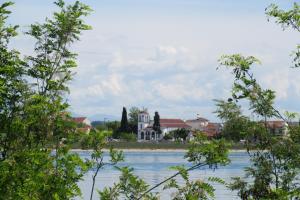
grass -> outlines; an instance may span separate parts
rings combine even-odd
[[[186,143],[166,142],[155,143],[149,142],[143,142],[125,141],[122,141],[118,142],[110,142],[107,144],[107,148],[111,147],[111,146],[116,149],[162,149],[180,149],[184,150],[188,148],[188,144]],[[244,150],[245,148],[245,146],[243,144],[239,143],[233,143],[231,147],[231,150]],[[72,144],[72,148],[75,149],[82,149],[82,147],[80,143],[79,142],[77,143]]]
[[[168,143],[159,143],[141,142],[111,142],[108,145],[108,146],[112,146],[117,149],[186,149],[188,148],[188,144],[180,143],[176,143],[172,142]]]

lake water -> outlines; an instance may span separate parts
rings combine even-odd
[[[175,173],[168,167],[179,165],[184,165],[191,166],[184,158],[184,152],[157,151],[141,152],[136,152],[124,151],[125,161],[119,164],[119,166],[129,166],[135,169],[134,173],[145,180],[150,186],[154,185]],[[249,166],[249,159],[246,152],[234,152],[230,154],[231,163],[227,166],[221,167],[214,171],[206,168],[195,170],[190,172],[190,177],[192,180],[199,179],[205,179],[212,176],[221,178],[228,182],[230,181],[230,177],[243,176],[244,172],[243,171],[244,167]],[[112,167],[106,167],[100,171],[96,179],[95,188],[100,190],[107,186],[112,186],[114,182],[117,182],[120,174],[119,171]],[[227,189],[222,185],[218,184],[214,184],[215,190],[215,199],[228,200],[238,199],[235,192],[233,192]],[[90,192],[92,184],[92,171],[85,176],[83,181],[79,183],[79,185],[82,191],[84,200],[89,199]],[[171,199],[171,195],[172,191],[167,190],[160,193],[160,199],[165,200]],[[89,157],[90,153],[91,152],[83,151],[79,153],[81,157]],[[94,195],[94,199],[99,199],[99,195],[95,191]],[[159,188],[154,192],[160,192],[161,188]],[[104,159],[108,159],[108,154],[106,154]],[[182,179],[178,178],[178,182],[182,182]]]

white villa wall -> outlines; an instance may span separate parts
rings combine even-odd
[[[91,121],[89,119],[85,118],[83,122],[85,124],[91,126]]]

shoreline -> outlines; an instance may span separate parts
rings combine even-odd
[[[133,149],[129,148],[131,149],[116,149],[114,150],[119,150],[125,152],[175,152],[173,153],[179,152],[177,153],[187,152],[187,150],[185,149]],[[91,152],[94,150],[90,149],[72,149],[69,151],[76,152]],[[236,153],[243,152],[247,152],[247,150],[243,149],[233,149],[229,150],[229,153]],[[103,149],[104,152],[109,152],[109,149]]]

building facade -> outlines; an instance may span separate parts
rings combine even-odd
[[[86,117],[74,117],[73,120],[77,125],[76,131],[84,133],[89,134],[92,127],[91,125],[91,121]]]
[[[165,135],[172,131],[183,128],[186,129],[190,129],[192,128],[183,121],[184,120],[178,119],[160,119],[160,133],[154,130],[153,129],[153,121],[150,120],[150,116],[148,112],[143,111],[139,113],[138,118],[138,129],[137,138],[139,142],[148,141],[158,141],[162,140]]]
[[[149,113],[145,111],[138,113],[138,130],[137,137],[138,141],[157,141],[162,139],[162,134],[157,133],[152,127],[153,123],[154,122],[151,122]]]

